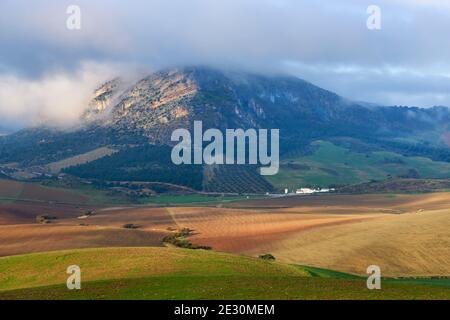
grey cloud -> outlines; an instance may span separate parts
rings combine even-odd
[[[177,65],[209,64],[214,66],[240,68],[263,72],[290,72],[353,99],[373,101],[385,104],[412,104],[422,106],[441,104],[450,105],[448,85],[450,72],[450,41],[448,34],[450,27],[450,6],[442,0],[376,0],[382,11],[382,31],[369,31],[366,27],[366,8],[374,1],[358,0],[329,1],[309,0],[229,0],[225,1],[197,0],[132,0],[128,1],[116,0],[63,0],[1,0],[0,5],[0,73],[4,76],[13,75],[25,81],[42,79],[51,72],[75,74],[86,60],[98,63],[140,65],[142,69],[148,70]],[[82,31],[70,31],[66,29],[66,7],[71,4],[78,4],[82,11]],[[391,70],[407,70],[396,73]]]

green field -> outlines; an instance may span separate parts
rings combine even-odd
[[[440,285],[424,280],[420,283],[407,280],[401,282],[387,281],[382,282],[382,290],[369,291],[363,278],[320,269],[290,265],[248,257],[198,250],[159,248],[106,248],[53,252],[0,258],[0,299],[240,299],[448,299],[450,295],[450,287],[444,281]],[[69,291],[65,285],[67,275],[65,272],[67,267],[74,264],[80,266],[82,273],[82,289],[77,291]]]
[[[324,141],[317,141],[312,144],[317,150],[311,155],[281,160],[280,172],[276,175],[267,177],[270,183],[280,190],[284,190],[284,188],[296,189],[307,185],[325,187],[332,185],[357,184],[371,181],[372,180],[382,180],[386,179],[390,176],[394,177],[406,175],[412,169],[416,171],[421,178],[445,179],[450,177],[450,163],[433,161],[427,158],[417,157],[406,157],[396,153],[390,152],[376,152],[358,153],[335,145],[330,142]]]
[[[146,197],[134,198],[128,197],[124,194],[94,187],[94,186],[80,183],[62,184],[58,181],[47,181],[43,184],[5,180],[0,180],[0,203],[13,203],[21,200],[41,202],[61,202],[74,204],[95,205],[118,205],[122,204],[165,205],[183,205],[206,204],[216,204],[263,198],[265,196],[229,196],[198,194],[175,195],[165,194]],[[39,192],[32,196],[24,196],[23,193],[24,186],[33,186]],[[60,192],[67,192],[66,200],[63,201],[59,198]],[[76,200],[81,197],[85,197],[83,201]],[[14,188],[10,187],[13,182]]]
[[[189,195],[160,195],[144,198],[142,198],[139,202],[143,204],[173,205],[181,205],[204,204],[218,204],[223,203],[234,202],[238,201],[251,200],[263,198],[263,196],[216,196],[200,194],[193,194]]]

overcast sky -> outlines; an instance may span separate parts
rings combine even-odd
[[[450,106],[450,0],[193,0],[0,0],[0,125],[14,124],[27,125],[41,120],[70,121],[77,117],[86,104],[93,89],[98,83],[116,75],[136,71],[149,72],[163,67],[198,64],[246,69],[262,72],[281,72],[290,73],[351,99],[378,103],[383,105]],[[67,15],[66,10],[69,5],[78,5],[81,10],[81,30],[68,30],[66,26]],[[369,5],[378,5],[381,9],[381,30],[369,30],[366,25],[368,15],[366,11]]]

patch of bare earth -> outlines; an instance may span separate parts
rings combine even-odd
[[[0,180],[0,197],[5,198],[16,198],[22,191],[23,187],[23,183],[11,180],[1,179]]]
[[[31,252],[78,248],[120,246],[160,246],[162,238],[173,230],[188,228],[194,231],[189,239],[193,244],[210,246],[215,250],[254,256],[265,253],[271,253],[280,261],[326,268],[360,274],[364,274],[368,266],[373,264],[380,265],[385,276],[450,276],[450,193],[435,193],[433,194],[390,196],[380,195],[363,195],[353,196],[329,195],[322,197],[290,197],[251,202],[252,208],[179,207],[173,208],[150,208],[142,207],[97,209],[92,216],[80,218],[83,209],[69,206],[33,205],[0,205],[0,256]],[[36,215],[45,213],[58,217],[47,224],[39,224],[34,221]],[[125,224],[131,224],[138,229],[124,229]],[[267,209],[275,204],[278,209]]]
[[[266,244],[285,239],[290,237],[297,233],[307,230],[326,226],[359,222],[379,217],[379,215],[357,215],[305,214],[301,212],[286,212],[275,210],[253,210],[210,208],[168,208],[177,224],[182,227],[186,227],[194,230],[195,235],[190,238],[195,244],[212,246],[215,250],[239,253],[258,248]]]
[[[211,246],[215,249],[255,256],[266,253],[272,253],[280,261],[326,268],[360,274],[364,274],[369,265],[375,264],[381,267],[384,275],[393,276],[450,276],[450,192],[418,195],[403,195],[392,197],[376,195],[309,197],[296,207],[273,209],[172,208],[169,209],[178,225],[194,229],[196,234],[191,239],[193,243]],[[274,201],[264,200],[264,207],[280,203],[281,198]],[[284,198],[297,203],[303,200]],[[253,202],[253,206],[261,202]]]
[[[374,264],[380,266],[384,275],[389,276],[450,276],[450,193],[437,193],[432,194],[399,196],[394,199],[387,199],[385,204],[381,201],[375,201],[369,207],[367,201],[354,201],[348,203],[349,211],[355,213],[359,210],[369,212],[378,211],[393,214],[382,214],[379,219],[364,220],[360,223],[335,225],[317,229],[311,229],[295,234],[281,241],[262,244],[259,248],[249,249],[242,253],[253,255],[270,252],[283,262],[309,265],[360,274],[364,274],[368,266]],[[344,207],[340,204],[336,207],[331,205],[323,207],[324,212],[342,211]],[[315,207],[316,212],[323,209]],[[283,209],[287,211],[296,209]]]
[[[81,248],[108,247],[131,247],[162,246],[162,238],[169,234],[168,228],[177,228],[172,219],[165,209],[161,208],[146,209],[148,208],[108,210],[94,211],[94,216],[83,216],[83,210],[72,208],[63,211],[59,208],[52,211],[50,207],[43,206],[39,209],[34,207],[28,211],[12,212],[18,209],[13,206],[0,211],[0,218],[11,217],[8,223],[0,225],[0,256],[4,256],[37,252]],[[39,211],[40,215],[45,213],[58,219],[51,220],[49,224],[40,224],[36,222],[36,215]],[[127,229],[123,227],[127,224],[133,224],[138,229]]]
[[[60,219],[63,218],[70,218],[77,217],[83,213],[83,209],[73,206],[69,206],[57,204],[52,205],[47,203],[31,202],[20,202],[10,203],[12,204],[0,204],[0,225],[31,224],[36,223],[36,216],[41,215],[48,215],[56,217]]]
[[[384,275],[389,276],[450,276],[450,212],[448,208],[440,210],[426,210],[398,215],[391,215],[375,220],[368,220],[358,224],[329,226],[321,229],[311,229],[275,243],[267,243],[256,249],[246,251],[245,254],[256,255],[265,252],[271,252],[280,260],[286,262],[320,267],[360,274],[364,274],[368,265],[376,265],[380,266]]]
[[[43,187],[39,185],[27,183],[25,184],[21,194],[20,195],[20,199],[28,200],[51,201],[63,203],[74,203],[81,204],[89,202],[89,197],[67,190],[47,188]]]

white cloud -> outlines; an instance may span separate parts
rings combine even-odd
[[[39,79],[31,79],[23,78],[13,75],[0,75],[0,117],[3,122],[19,125],[36,125],[44,123],[57,126],[73,125],[78,121],[82,112],[86,109],[96,87],[103,82],[116,76],[121,67],[110,65],[87,62],[81,64],[79,70],[74,73],[62,71],[48,74]]]

